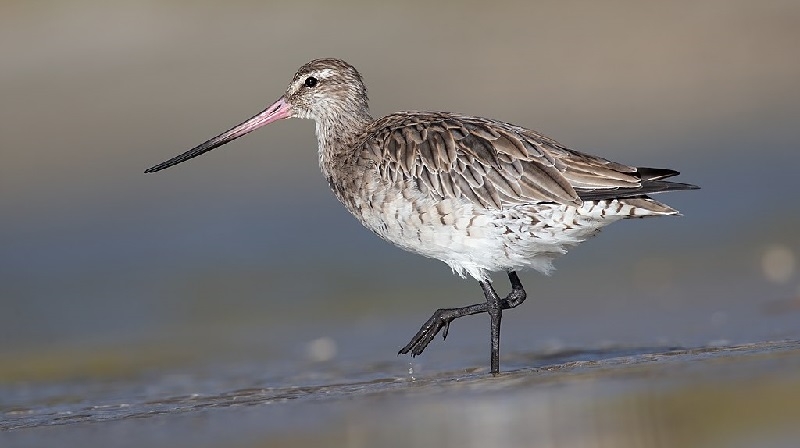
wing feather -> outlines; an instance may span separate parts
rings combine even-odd
[[[359,157],[371,158],[382,178],[393,182],[413,180],[420,186],[420,190],[437,199],[463,197],[482,207],[495,208],[511,205],[550,202],[579,205],[583,200],[594,200],[618,197],[632,197],[670,189],[684,189],[688,186],[661,180],[677,174],[674,170],[632,167],[569,149],[549,138],[530,130],[503,122],[448,113],[424,112],[402,112],[379,119],[366,131]]]

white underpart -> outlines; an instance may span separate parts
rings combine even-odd
[[[356,204],[361,210],[354,214],[365,226],[386,240],[406,250],[428,257],[444,261],[457,274],[463,277],[468,275],[480,281],[488,280],[489,272],[533,269],[547,274],[553,270],[552,261],[574,246],[596,234],[604,226],[624,218],[669,214],[673,213],[656,213],[617,200],[584,202],[580,207],[552,203],[523,205],[494,210],[478,209],[470,202],[462,198],[435,200],[413,188],[394,188],[364,179],[366,188]]]

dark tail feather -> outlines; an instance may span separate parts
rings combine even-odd
[[[700,187],[691,184],[667,181],[661,180],[680,174],[677,170],[639,167],[636,172],[642,180],[640,187],[596,190],[578,190],[578,194],[581,199],[590,201],[637,197],[655,193],[670,191],[699,189]]]
[[[636,172],[640,178],[644,181],[656,180],[660,180],[671,177],[676,176],[680,174],[679,172],[671,169],[652,168],[642,167],[638,167]]]

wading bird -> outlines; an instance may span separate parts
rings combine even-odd
[[[676,210],[649,197],[652,193],[699,188],[693,185],[664,180],[680,173],[674,170],[628,166],[573,150],[535,131],[501,121],[446,112],[401,111],[375,120],[369,113],[367,91],[359,72],[345,61],[330,58],[313,60],[300,67],[282,97],[254,117],[182,154],[146,170],[153,173],[205,153],[272,122],[287,118],[303,118],[315,120],[320,168],[335,196],[365,227],[400,248],[445,262],[455,273],[477,279],[486,300],[466,307],[438,309],[398,354],[420,355],[440,330],[445,338],[453,319],[484,312],[490,316],[490,370],[499,373],[499,346],[502,311],[520,305],[527,297],[516,271],[531,268],[544,273],[551,271],[553,259],[597,233],[602,227],[622,219],[679,214]],[[492,287],[490,272],[506,271],[511,284],[511,293],[501,299]]]

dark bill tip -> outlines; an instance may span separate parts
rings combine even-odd
[[[225,132],[189,150],[184,153],[151,167],[144,171],[144,173],[150,173],[159,171],[168,168],[205,153],[232,141],[263,126],[278,120],[290,117],[292,113],[291,105],[282,97],[265,110]]]

